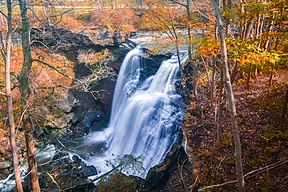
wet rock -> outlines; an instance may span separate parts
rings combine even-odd
[[[104,112],[102,111],[94,111],[96,112],[91,111],[87,113],[82,123],[84,128],[88,128],[92,127],[95,122],[101,122],[104,118],[105,120],[105,116],[106,116]]]
[[[163,163],[157,165],[150,169],[147,175],[146,179],[146,183],[153,188],[158,188],[165,185],[170,176],[173,172],[173,171],[177,169],[178,161],[184,161],[187,157],[186,153],[181,145],[174,144],[169,152],[166,157]]]
[[[110,110],[112,104],[114,91],[116,83],[115,79],[107,78],[105,78],[100,80],[96,87],[96,90],[100,90],[99,93],[99,99],[102,105],[101,107],[103,111],[107,111],[106,112]]]
[[[43,134],[45,133],[44,129],[42,127],[38,127],[38,128],[34,130],[34,131],[36,138],[38,138]]]
[[[133,48],[137,47],[137,43],[134,42],[129,39],[125,39],[127,40],[123,43],[122,44],[123,46],[128,48],[129,49],[135,49]]]
[[[91,165],[89,166],[86,165],[82,167],[82,169],[81,176],[83,177],[87,177],[95,175],[97,175],[97,171],[95,167]]]
[[[80,158],[76,155],[75,154],[72,158],[74,162],[80,165],[80,167],[78,167],[77,174],[78,176],[83,177],[87,177],[95,175],[99,174],[98,173],[97,169],[93,166],[92,165],[88,165],[83,162],[81,158]]]
[[[42,191],[49,191],[61,188],[61,191],[86,191],[88,186],[92,189],[94,185],[89,180],[86,176],[90,176],[97,172],[95,168],[88,166],[78,157],[81,160],[75,161],[69,157],[72,155],[66,152],[59,151],[59,152],[55,154],[51,161],[43,164],[38,164],[38,171],[42,174],[39,174],[39,180],[41,187]],[[57,186],[51,179],[51,175],[56,182],[57,180]],[[49,172],[50,176],[45,173]],[[24,191],[31,191],[28,189]],[[48,147],[49,149],[54,147]],[[24,183],[29,183],[28,181]],[[27,178],[27,179],[30,177],[26,177]]]

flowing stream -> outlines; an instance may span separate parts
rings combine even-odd
[[[131,173],[145,178],[150,168],[162,162],[173,144],[179,139],[179,126],[175,124],[183,119],[183,109],[174,104],[182,97],[176,91],[175,84],[179,79],[179,67],[176,56],[172,56],[170,60],[163,61],[155,75],[149,76],[145,76],[145,65],[141,56],[141,51],[138,47],[129,52],[124,60],[119,73],[114,94],[111,116],[108,128],[89,134],[85,139],[85,145],[98,145],[103,147],[98,154],[89,156],[86,161],[95,166],[101,173],[110,170],[106,165],[109,159],[121,158],[125,155],[131,155],[134,157],[140,157],[140,160],[143,164],[144,171],[137,173]],[[188,58],[184,52],[181,57],[183,63]]]

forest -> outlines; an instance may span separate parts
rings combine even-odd
[[[288,1],[282,0],[90,0],[0,0],[0,188],[0,192],[17,191],[72,191],[102,192],[141,191],[186,192],[239,191],[287,192],[288,185]]]

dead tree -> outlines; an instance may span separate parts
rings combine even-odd
[[[11,82],[11,74],[10,76],[11,68],[11,59],[12,37],[13,32],[12,25],[12,7],[11,0],[7,0],[6,4],[7,6],[7,16],[5,16],[7,20],[7,24],[6,45],[6,49],[5,53],[3,50],[3,53],[5,57],[5,82],[7,102],[8,114],[9,123],[10,131],[10,142],[12,154],[13,163],[15,178],[17,190],[18,192],[22,192],[23,190],[19,168],[17,150],[16,138],[15,133],[15,128],[16,128],[14,119],[12,99]]]

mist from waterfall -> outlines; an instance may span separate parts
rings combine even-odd
[[[131,155],[134,157],[140,157],[140,160],[143,164],[144,171],[140,173],[132,173],[144,178],[147,174],[150,168],[162,162],[173,144],[176,142],[180,135],[179,127],[176,122],[183,118],[183,110],[172,103],[172,101],[182,98],[176,91],[175,84],[179,79],[179,67],[176,56],[172,56],[170,60],[165,60],[160,66],[156,74],[148,77],[145,76],[145,64],[141,55],[141,51],[138,47],[129,52],[123,62],[118,76],[114,95],[111,115],[109,125],[106,129],[89,134],[85,139],[85,143],[89,145],[99,145],[103,146],[102,152],[94,156],[90,156],[86,161],[93,165],[101,172],[105,172],[112,169],[106,166],[108,160],[118,157],[121,159],[124,155]],[[182,54],[182,62],[186,62],[187,54]]]

